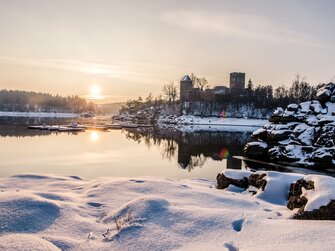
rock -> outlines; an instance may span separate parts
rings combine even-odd
[[[229,185],[233,185],[244,189],[250,188],[248,187],[251,186],[255,187],[264,191],[265,185],[266,187],[267,181],[263,178],[267,175],[264,173],[260,174],[258,173],[252,174],[248,177],[244,177],[243,179],[236,179],[230,178],[226,176],[222,173],[217,174],[217,188],[220,189],[224,189],[228,188]]]
[[[312,145],[314,141],[315,130],[314,127],[309,127],[307,128],[297,137],[298,141],[304,145]]]
[[[287,111],[291,111],[294,112],[298,111],[299,106],[297,105],[299,104],[289,104],[286,109]]]
[[[276,123],[281,121],[281,118],[284,113],[284,112],[283,108],[279,107],[277,108],[276,108],[274,112],[272,114],[269,119],[269,122],[273,122]]]
[[[335,90],[335,84],[331,82],[329,83],[325,86],[325,89],[327,89],[331,91],[332,92],[334,92]]]
[[[323,107],[319,101],[312,101],[309,108],[312,112],[312,113],[316,115],[321,113],[321,112],[323,109]]]
[[[244,148],[244,152],[247,157],[257,157],[268,156],[266,155],[268,148],[268,144],[264,142],[257,141],[255,142],[250,142],[246,144]]]
[[[311,153],[310,158],[312,161],[325,164],[331,164],[332,162],[333,157],[331,153],[327,151],[323,148],[320,148]]]
[[[271,161],[277,161],[284,160],[284,156],[282,151],[280,147],[278,146],[277,146],[270,148],[268,151],[268,155]]]
[[[291,210],[295,209],[293,208],[298,208],[303,210],[308,201],[304,196],[300,196],[302,195],[302,188],[306,189],[307,190],[311,190],[315,188],[314,186],[314,182],[312,181],[307,181],[303,179],[300,179],[290,185],[290,187],[288,197],[288,202],[287,207]]]
[[[289,135],[293,132],[290,130],[273,130],[268,133],[267,138],[269,142],[275,142],[285,140],[289,138]]]
[[[292,114],[286,114],[286,113],[282,116],[281,117],[280,122],[285,123],[293,122],[297,122],[302,121],[302,119],[300,115],[299,117]]]
[[[304,114],[312,112],[310,110],[311,101],[305,101],[307,102],[303,102],[299,104],[299,107],[300,113],[304,113]]]
[[[258,140],[267,141],[267,130],[263,128],[261,128],[253,132],[251,136],[253,138],[251,139]]]
[[[225,176],[224,174],[220,173],[217,176],[217,188],[219,189],[223,189],[228,188],[229,185],[233,185],[242,188],[247,189],[249,186],[248,178],[246,177],[245,177],[242,179],[233,179]]]
[[[317,100],[323,103],[325,103],[330,100],[331,92],[330,90],[325,88],[322,88],[318,90],[316,96]]]
[[[256,174],[251,174],[248,179],[249,186],[253,186],[264,191],[265,185],[266,187],[267,182],[264,178],[266,175],[266,173],[261,173],[263,174],[254,173]]]
[[[331,202],[326,205],[322,206],[318,209],[312,210],[314,211],[309,211],[299,210],[297,214],[295,214],[293,218],[295,219],[306,220],[335,220],[335,202],[333,199]]]

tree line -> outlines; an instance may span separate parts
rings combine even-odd
[[[285,86],[283,85],[275,88],[271,85],[260,85],[254,86],[250,79],[244,90],[237,92],[229,91],[223,94],[215,94],[209,87],[209,83],[207,79],[203,77],[197,77],[193,72],[190,76],[194,84],[194,91],[192,94],[190,101],[192,102],[221,103],[219,104],[242,105],[248,104],[258,108],[272,109],[278,107],[285,107],[291,103],[298,103],[315,99],[317,89],[320,87],[320,84],[316,86],[309,84],[304,78],[299,75],[295,77],[290,86]],[[121,112],[128,112],[133,113],[149,107],[155,107],[163,105],[172,105],[181,103],[178,99],[179,95],[178,91],[179,87],[172,81],[163,86],[161,93],[155,97],[150,93],[144,100],[141,96],[137,99],[127,101],[125,105],[121,108]]]
[[[80,97],[77,95],[67,96],[65,97],[57,95],[53,95],[45,93],[41,93],[25,91],[15,90],[8,90],[4,89],[0,91],[0,110],[10,112],[69,112],[74,113],[93,112],[97,112],[97,107],[94,103],[86,101],[85,99]]]

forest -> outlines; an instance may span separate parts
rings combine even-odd
[[[83,98],[76,95],[63,97],[63,96],[40,93],[27,91],[13,90],[4,90],[0,90],[0,111],[11,112],[60,112],[75,113],[92,112],[96,112],[97,108],[95,104],[87,101]]]

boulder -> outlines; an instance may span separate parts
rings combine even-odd
[[[289,138],[289,135],[293,132],[290,130],[273,130],[269,132],[268,133],[267,138],[269,142],[275,142],[285,140]]]
[[[251,136],[253,140],[259,140],[266,141],[267,139],[267,130],[263,128],[261,128],[253,132]]]
[[[309,211],[299,210],[297,214],[295,214],[293,218],[295,219],[306,220],[335,220],[335,202],[333,199],[331,202],[326,205],[322,206],[318,209],[312,210],[314,211]]]
[[[284,113],[284,109],[280,107],[279,107],[277,108],[276,108],[274,112],[272,114],[269,119],[269,123],[270,122],[276,123],[281,121],[281,118]]]
[[[244,189],[250,188],[248,187],[251,186],[255,187],[264,191],[265,185],[266,187],[267,182],[264,178],[266,175],[266,173],[256,173],[252,174],[248,177],[244,177],[241,179],[236,179],[230,178],[226,176],[222,173],[217,174],[217,188],[220,189],[224,189],[228,188],[229,185],[233,185]]]
[[[234,179],[227,177],[222,173],[219,173],[217,176],[217,188],[219,189],[223,189],[228,188],[229,185],[233,185],[242,188],[247,189],[249,186],[248,178],[246,177],[245,177],[242,179]]]
[[[282,161],[284,160],[284,156],[282,151],[280,147],[279,146],[275,146],[271,148],[268,151],[268,155],[271,161]]]
[[[316,96],[317,100],[321,102],[321,103],[325,103],[330,100],[331,93],[333,93],[328,89],[326,88],[322,88],[318,90]]]
[[[322,164],[331,164],[333,159],[333,157],[331,153],[323,148],[320,148],[311,153],[310,158],[313,161]]]
[[[302,187],[306,190],[311,190],[315,188],[314,186],[314,182],[312,181],[307,181],[303,179],[300,179],[290,185],[289,193],[288,194],[288,202],[287,206],[291,211],[295,208],[300,208],[298,209],[303,210],[308,201],[306,197],[302,196]]]
[[[296,112],[297,112],[299,107],[298,104],[289,104],[286,109],[287,111]]]
[[[268,144],[264,142],[258,141],[254,142],[250,142],[246,144],[244,148],[244,152],[247,157],[258,157],[267,156],[268,146]]]

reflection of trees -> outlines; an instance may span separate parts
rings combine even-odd
[[[201,154],[201,155],[194,156],[190,156],[190,161],[187,167],[186,168],[190,173],[194,168],[198,167],[201,168],[205,163],[207,159],[207,157],[205,157],[205,156]]]
[[[228,159],[227,163],[230,168],[240,167],[240,160],[231,159],[233,155],[242,155],[242,150],[244,145],[248,140],[250,136],[250,133],[240,132],[197,132],[183,133],[179,131],[164,129],[151,128],[149,129],[127,129],[123,131],[125,133],[127,138],[132,139],[138,142],[144,141],[145,145],[149,148],[153,146],[158,146],[161,150],[161,155],[163,159],[171,160],[177,158],[178,163],[181,168],[186,169],[190,171],[197,167],[202,167],[209,158],[216,160]]]
[[[163,159],[167,159],[171,161],[175,156],[177,151],[177,143],[173,140],[164,140],[161,145],[162,147],[161,155]]]

